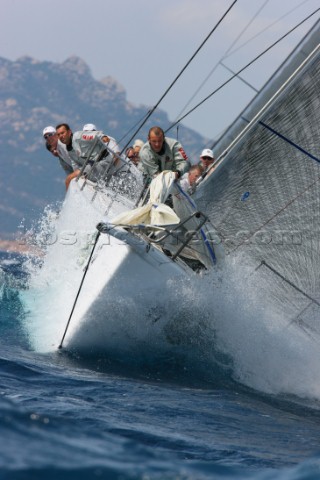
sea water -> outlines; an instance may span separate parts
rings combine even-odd
[[[189,284],[179,297],[193,325],[183,331],[192,333],[192,338],[184,338],[183,333],[173,329],[171,334],[183,339],[183,349],[169,348],[163,359],[153,358],[150,352],[141,352],[141,361],[111,358],[81,358],[64,351],[38,352],[25,324],[35,313],[30,290],[30,260],[17,254],[2,253],[0,257],[0,313],[1,345],[0,428],[1,434],[0,479],[118,479],[200,480],[205,479],[282,479],[295,480],[320,478],[320,398],[319,349],[317,343],[296,330],[288,332],[264,300],[244,278],[235,276],[225,289],[223,278],[211,286],[209,277],[201,287],[206,293],[198,291],[193,300],[200,297],[203,310],[196,308],[191,316],[188,302],[191,292]],[[55,307],[54,299],[47,297],[45,284],[40,308],[46,303],[51,314]]]

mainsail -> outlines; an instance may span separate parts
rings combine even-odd
[[[303,61],[277,91],[271,88],[272,98],[268,100],[264,92],[265,105],[257,115],[251,107],[247,112],[252,121],[224,153],[217,167],[198,187],[195,196],[197,203],[201,209],[205,210],[224,244],[225,250],[228,255],[244,258],[261,281],[265,293],[278,308],[289,324],[301,326],[311,337],[320,332],[320,173],[320,64],[319,21],[307,39],[299,47],[290,65]],[[278,86],[280,75],[276,81]]]

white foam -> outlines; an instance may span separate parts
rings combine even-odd
[[[169,281],[166,289],[162,293],[163,311],[151,311],[147,319],[143,318],[137,299],[129,299],[121,293],[114,295],[114,316],[110,319],[109,351],[120,348],[134,351],[143,357],[157,351],[175,354],[181,351],[195,355],[199,363],[205,361],[213,371],[216,367],[216,353],[221,352],[232,360],[233,375],[238,381],[255,389],[273,394],[287,393],[310,398],[320,398],[320,383],[318,335],[310,335],[296,323],[290,324],[291,306],[288,301],[286,315],[278,308],[282,300],[268,294],[263,275],[252,275],[252,271],[239,259],[230,257],[223,271],[214,271],[201,277]],[[25,306],[30,313],[25,320],[25,328],[28,333],[32,348],[40,352],[55,350],[60,342],[83,275],[84,266],[93,243],[87,240],[95,233],[95,226],[102,214],[86,204],[81,204],[80,196],[70,207],[65,209],[58,220],[51,216],[49,223],[44,218],[43,225],[48,224],[59,240],[48,246],[43,267],[30,267],[31,275],[30,289],[24,293]],[[76,228],[80,211],[82,216],[83,237],[74,239],[72,228]],[[44,225],[39,236],[47,233]]]

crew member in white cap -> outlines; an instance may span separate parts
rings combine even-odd
[[[95,125],[90,123],[86,124],[83,127],[83,131],[97,131],[97,129]]]
[[[210,149],[205,149],[201,152],[200,159],[200,164],[203,168],[205,172],[214,162],[214,154],[212,150]]]
[[[48,126],[43,129],[43,136],[47,150],[51,152],[54,156],[58,157],[59,156],[57,150],[58,137],[56,133],[56,129],[52,126]]]
[[[43,137],[46,142],[46,146],[47,150],[51,152],[53,156],[59,158],[59,162],[61,166],[67,175],[65,183],[67,189],[70,181],[69,177],[73,174],[74,170],[72,164],[70,156],[69,156],[64,144],[59,141],[58,136],[56,130],[53,126],[49,126],[44,128],[43,133]]]
[[[52,126],[47,126],[49,127],[45,127],[43,131],[43,136],[46,140],[51,136],[56,134],[56,129]]]

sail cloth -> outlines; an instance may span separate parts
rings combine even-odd
[[[226,253],[237,260],[252,266],[257,285],[274,309],[280,312],[279,318],[291,325],[302,325],[307,331],[320,333],[320,227],[319,222],[320,200],[320,48],[314,50],[308,60],[274,100],[269,103],[248,131],[228,153],[212,173],[199,186],[194,195],[198,206],[205,211],[216,228],[225,248]]]
[[[111,220],[111,223],[115,225],[134,225],[141,224],[158,226],[169,225],[174,225],[179,223],[180,219],[170,207],[164,203],[172,191],[175,179],[175,173],[171,171],[163,171],[153,179],[150,185],[150,197],[148,203],[143,206],[123,213]]]

